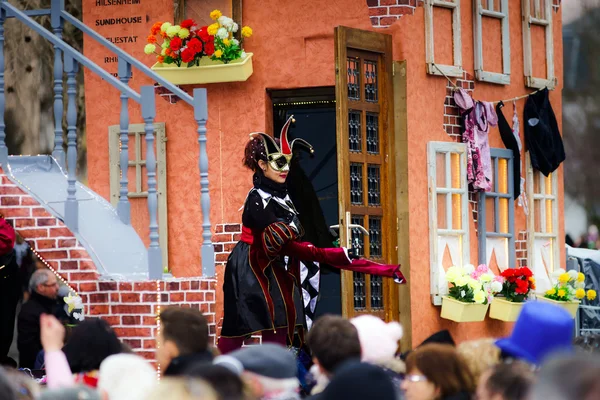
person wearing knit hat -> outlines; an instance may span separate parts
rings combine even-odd
[[[157,382],[156,370],[150,365],[148,361],[139,356],[131,354],[116,354],[106,358],[100,366],[98,385],[98,390],[106,394],[109,400],[145,400],[147,396],[154,388]]]
[[[377,317],[370,315],[363,315],[349,320],[357,329],[362,351],[362,361],[375,364],[382,363],[394,358],[398,350],[399,342],[403,335],[403,330],[401,325],[397,322],[393,322],[387,323]]]
[[[12,226],[0,215],[0,364],[4,364],[11,345],[13,340],[17,305],[20,298],[19,271],[14,248],[16,237],[16,233]]]
[[[400,392],[399,388],[395,387],[388,375],[379,367],[366,363],[350,363],[340,368],[324,391],[319,397],[319,400],[336,400],[340,399],[349,400],[362,400],[366,399],[389,400],[396,400],[400,398]]]

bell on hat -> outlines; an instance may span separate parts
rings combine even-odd
[[[574,334],[574,320],[568,312],[559,306],[539,301],[525,302],[513,329],[511,336],[499,340],[495,343],[506,355],[527,361],[535,365],[539,365],[549,356],[554,353],[572,351],[572,342]]]

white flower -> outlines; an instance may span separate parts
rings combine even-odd
[[[578,272],[574,270],[569,270],[568,273],[571,279],[571,280],[575,280],[576,281],[578,277]]]
[[[480,290],[474,292],[474,302],[478,304],[482,304],[484,303],[486,299],[486,295],[484,291]]]
[[[148,55],[154,53],[156,49],[156,46],[153,44],[146,44],[144,48],[144,53]]]
[[[247,55],[245,51],[242,51],[241,55],[241,59],[245,59]]]
[[[84,319],[83,313],[75,312],[74,311],[73,316],[74,318],[79,321],[83,321]]]
[[[461,298],[464,298],[466,295],[466,293],[463,289],[460,293]]]
[[[239,40],[238,40],[234,38],[232,40],[231,38],[231,43],[234,45],[239,45]]]
[[[221,16],[217,19],[217,20],[219,24],[223,26],[223,24],[224,26],[227,19],[227,17],[223,15]]]
[[[234,33],[238,31],[239,29],[239,25],[237,23],[233,23],[232,29],[231,29]]]
[[[468,264],[463,267],[465,273],[470,275],[471,274],[475,271],[475,266],[471,264]]]
[[[220,38],[220,39],[224,39],[228,38],[229,34],[225,28],[219,28],[216,34],[216,36]]]
[[[576,289],[580,289],[578,288],[584,289],[585,287],[585,282],[575,282],[575,284],[574,284]]]
[[[565,270],[560,268],[552,272],[552,278],[553,278],[557,279],[561,274],[565,273]]]
[[[495,281],[491,283],[491,289],[492,293],[498,293],[502,291],[502,287],[503,287],[502,283],[498,282],[499,281]]]
[[[493,275],[489,273],[485,273],[480,276],[480,281],[485,283],[490,282],[493,280]]]

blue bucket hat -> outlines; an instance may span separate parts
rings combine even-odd
[[[525,302],[510,337],[497,340],[496,345],[507,355],[524,360],[539,366],[547,356],[557,352],[567,352],[572,351],[572,343],[574,331],[574,320],[568,312],[559,306],[539,301]]]

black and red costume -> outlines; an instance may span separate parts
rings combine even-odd
[[[306,326],[301,287],[301,261],[309,261],[355,271],[394,278],[401,283],[404,279],[397,265],[384,265],[361,259],[351,259],[347,250],[343,248],[318,248],[307,242],[301,242],[304,231],[297,212],[288,194],[286,185],[269,180],[259,168],[253,176],[254,187],[249,193],[244,206],[242,217],[243,226],[242,237],[229,256],[224,275],[224,315],[219,347],[224,354],[241,346],[245,338],[259,332],[263,334],[263,341],[272,341],[284,344],[289,337],[291,343],[297,326],[301,334]],[[282,149],[268,136],[264,139],[270,163],[273,154],[279,156],[288,150],[291,158],[291,147],[287,143],[287,122],[281,135]]]

